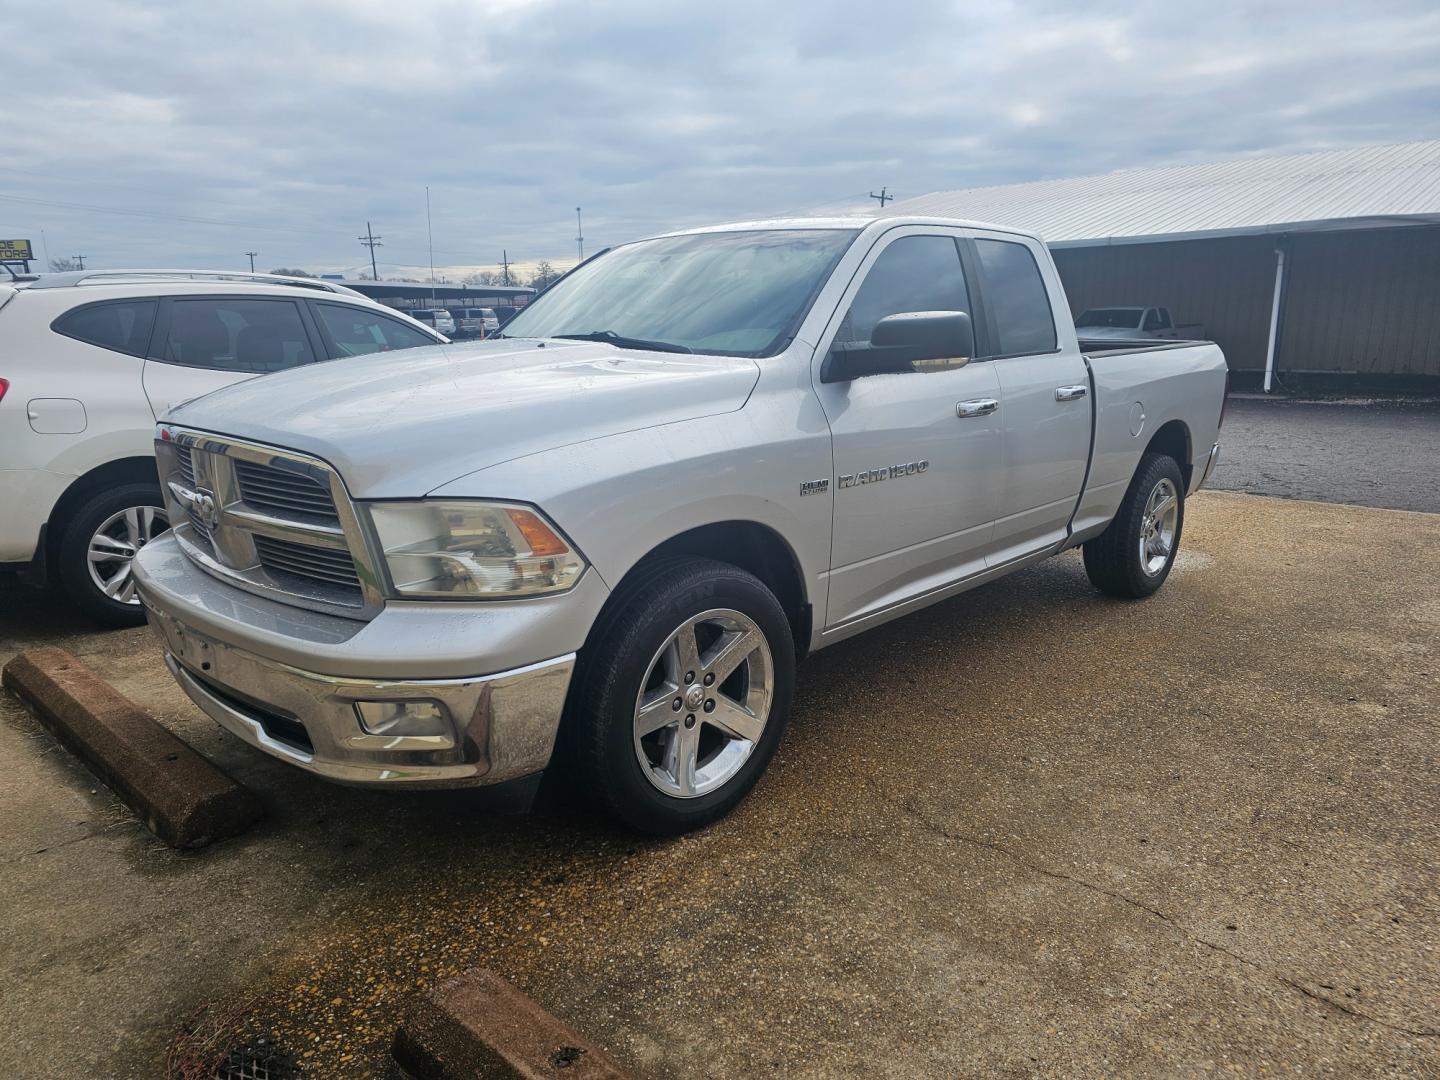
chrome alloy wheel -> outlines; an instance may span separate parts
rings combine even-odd
[[[1140,530],[1139,549],[1141,567],[1147,575],[1154,576],[1163,570],[1174,547],[1179,516],[1179,497],[1174,483],[1168,478],[1161,478],[1148,497]]]
[[[764,634],[753,620],[737,610],[712,608],[677,626],[651,660],[636,701],[633,744],[644,775],[657,789],[673,797],[693,798],[717,789],[734,777],[754,750],[764,733],[774,693],[774,663]]]
[[[163,508],[137,505],[111,515],[102,522],[90,539],[87,550],[88,568],[92,583],[106,596],[118,602],[129,605],[139,604],[132,572],[132,563],[135,555],[144,544],[168,530],[169,525]]]

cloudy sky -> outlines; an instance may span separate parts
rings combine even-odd
[[[618,2],[557,0],[208,0],[204,3],[0,0],[7,77],[0,112],[0,237],[29,237],[55,257],[84,253],[90,266],[245,267],[245,250],[258,250],[257,266],[357,272],[368,259],[357,239],[368,219],[383,238],[381,276],[425,273],[425,185],[431,189],[436,264],[452,275],[511,260],[573,262],[576,205],[583,207],[587,251],[675,226],[832,206],[874,206],[865,194],[884,185],[904,197],[941,189],[1100,172],[1118,168],[1440,137],[1440,6],[1433,1],[1164,0],[1082,5],[1029,0],[827,3],[816,0]]]

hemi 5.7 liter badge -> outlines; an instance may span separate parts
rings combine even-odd
[[[803,482],[800,487],[800,494],[802,497],[811,495],[827,493],[829,489],[830,480],[827,478],[823,479]]]

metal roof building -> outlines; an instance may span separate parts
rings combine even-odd
[[[1236,369],[1309,375],[1440,376],[1440,140],[1115,172],[1102,175],[933,193],[896,204],[906,212],[960,216],[1038,231],[1052,247],[1076,312],[1090,307],[1164,303],[1181,322],[1202,322]]]
[[[432,303],[442,307],[448,304],[464,307],[522,307],[536,295],[537,290],[527,286],[473,285],[459,283],[435,283],[365,280],[343,280],[336,283],[376,300],[401,309],[430,307]]]

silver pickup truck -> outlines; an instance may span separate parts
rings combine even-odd
[[[798,661],[806,654],[1081,544],[1091,581],[1114,596],[1145,597],[1166,581],[1180,540],[1186,501],[1216,463],[1227,366],[1213,343],[1175,343],[1082,354],[1048,250],[1030,234],[951,219],[891,217],[879,219],[790,219],[699,229],[627,244],[580,265],[490,339],[310,365],[217,392],[174,409],[158,427],[157,450],[174,529],[138,554],[137,585],[174,675],[201,709],[249,744],[331,780],[398,787],[530,782],[554,760],[631,827],[663,834],[704,826],[737,804],[768,764],[786,726]]]

